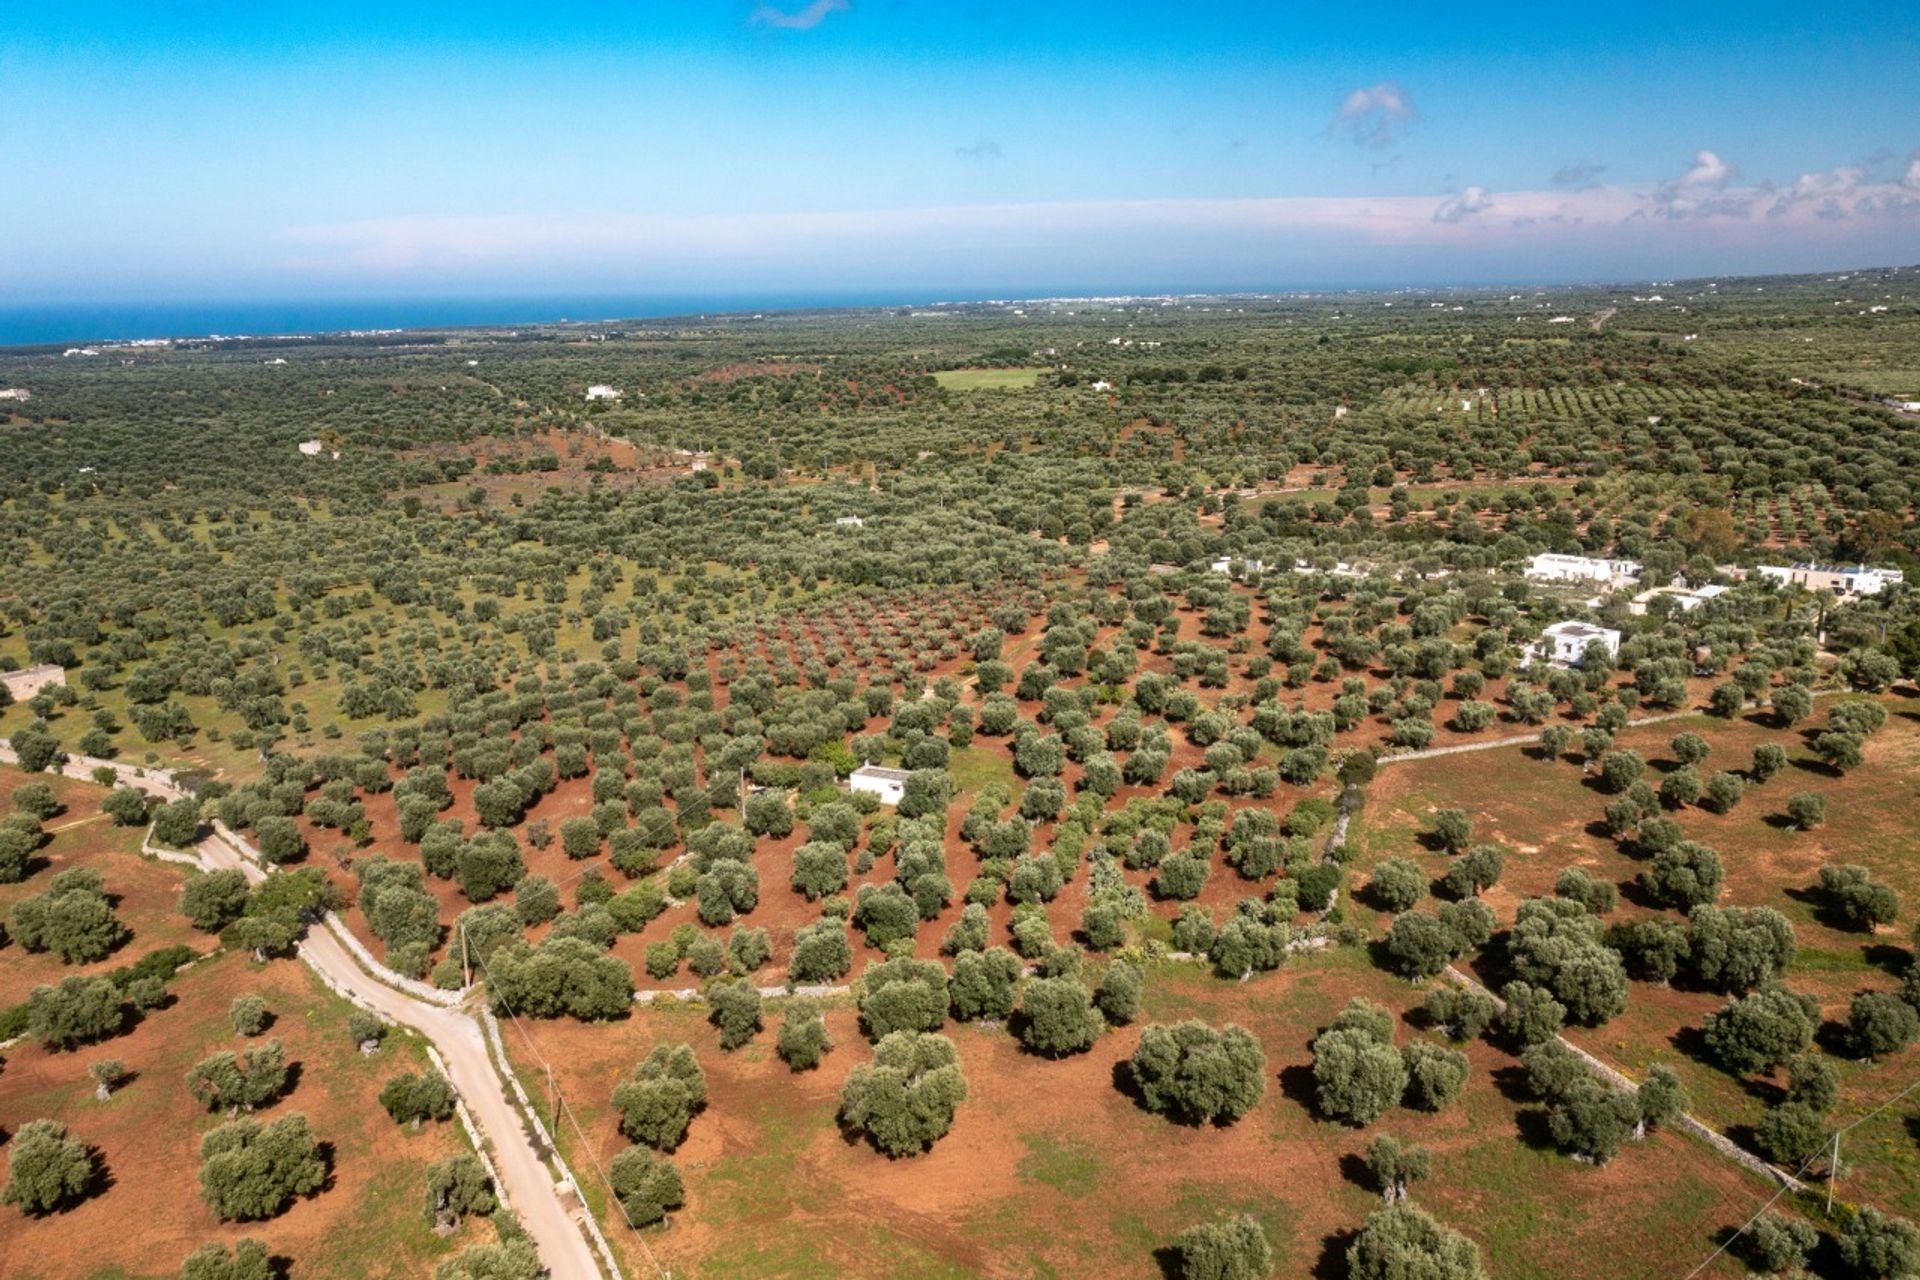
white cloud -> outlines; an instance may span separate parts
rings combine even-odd
[[[982,160],[995,160],[1004,159],[1004,151],[996,141],[988,138],[982,138],[968,145],[955,148],[955,155],[963,159]]]
[[[1742,216],[1749,212],[1764,191],[1728,189],[1738,170],[1713,150],[1699,149],[1695,154],[1692,166],[1680,178],[1659,184],[1654,190],[1654,215],[1671,220],[1721,216]]]
[[[1493,207],[1494,202],[1489,192],[1483,186],[1469,185],[1459,194],[1443,201],[1433,212],[1432,220],[1437,223],[1458,223]]]
[[[789,13],[770,4],[761,4],[751,14],[750,21],[758,25],[788,30],[810,30],[816,27],[832,13],[848,11],[851,7],[850,0],[814,0],[799,11]]]
[[[1382,150],[1398,141],[1417,114],[1407,93],[1397,81],[1384,81],[1354,89],[1344,99],[1327,127],[1328,135],[1344,137],[1361,146]]]
[[[1585,189],[1597,184],[1600,175],[1605,172],[1607,166],[1603,164],[1583,163],[1577,163],[1564,166],[1554,172],[1550,179],[1552,186]]]

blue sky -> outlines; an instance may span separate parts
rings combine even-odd
[[[1178,4],[897,0],[560,0],[451,6],[154,0],[136,4],[12,0],[0,39],[0,304],[133,298],[790,291],[1015,292],[1640,277],[1920,262],[1920,10],[1906,4],[1569,6]]]

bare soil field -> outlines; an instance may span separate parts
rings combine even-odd
[[[492,1239],[492,1226],[473,1219],[451,1238],[436,1237],[423,1213],[425,1165],[468,1148],[457,1122],[427,1125],[416,1133],[391,1122],[376,1099],[387,1078],[427,1067],[420,1043],[395,1030],[372,1058],[348,1043],[348,1007],[294,960],[254,967],[242,956],[227,951],[182,973],[172,985],[173,1001],[120,1037],[64,1054],[23,1042],[8,1050],[0,1081],[0,1129],[10,1134],[32,1119],[55,1118],[96,1149],[106,1172],[106,1189],[64,1212],[34,1220],[9,1207],[0,1211],[0,1272],[13,1280],[66,1280],[110,1276],[172,1279],[185,1256],[205,1241],[263,1240],[302,1280],[415,1279],[431,1270],[434,1260],[468,1243]],[[266,1222],[223,1224],[199,1198],[200,1137],[226,1118],[207,1114],[186,1091],[184,1076],[196,1062],[215,1051],[243,1046],[228,1020],[231,1000],[244,993],[262,994],[275,1016],[264,1037],[280,1039],[297,1070],[289,1093],[257,1114],[267,1122],[289,1113],[304,1113],[330,1156],[331,1176],[322,1191]],[[137,1075],[105,1102],[96,1100],[86,1064],[107,1057],[121,1058]]]
[[[922,1157],[891,1161],[840,1132],[834,1118],[846,1074],[871,1054],[849,1006],[828,1015],[836,1046],[818,1071],[793,1075],[773,1051],[773,1027],[734,1054],[723,1053],[699,1006],[657,1005],[616,1024],[538,1023],[509,1034],[510,1051],[530,1081],[552,1063],[562,1095],[587,1134],[592,1160],[603,1163],[626,1146],[608,1098],[614,1086],[656,1042],[692,1044],[709,1079],[710,1101],[675,1158],[687,1182],[688,1207],[643,1237],[661,1266],[702,1277],[1160,1275],[1153,1252],[1190,1223],[1229,1211],[1253,1212],[1275,1240],[1277,1275],[1341,1275],[1346,1236],[1380,1201],[1361,1181],[1359,1153],[1380,1132],[1429,1145],[1436,1170],[1415,1198],[1483,1244],[1493,1275],[1564,1279],[1666,1276],[1679,1258],[1711,1253],[1716,1229],[1749,1213],[1772,1192],[1687,1138],[1659,1132],[1598,1170],[1554,1153],[1533,1105],[1516,1102],[1516,1060],[1483,1043],[1469,1046],[1473,1074],[1460,1101],[1434,1116],[1398,1109],[1365,1131],[1323,1120],[1312,1111],[1308,1038],[1355,994],[1407,1009],[1422,995],[1349,950],[1302,957],[1248,984],[1223,983],[1182,964],[1154,969],[1142,1020],[1237,1022],[1256,1033],[1268,1057],[1267,1093],[1255,1110],[1230,1128],[1184,1128],[1142,1110],[1119,1086],[1140,1025],[1111,1031],[1086,1054],[1056,1062],[1026,1056],[1004,1027],[948,1025],[971,1087],[951,1132]],[[626,1226],[602,1204],[603,1220],[640,1275],[651,1272]]]

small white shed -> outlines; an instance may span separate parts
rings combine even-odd
[[[875,795],[883,805],[897,806],[903,797],[905,784],[910,774],[905,770],[868,764],[864,764],[852,772],[849,778],[849,789],[855,793],[864,792]]]

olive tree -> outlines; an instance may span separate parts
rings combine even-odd
[[[1349,1280],[1488,1280],[1477,1247],[1470,1239],[1446,1227],[1425,1212],[1406,1203],[1395,1203],[1372,1212],[1347,1251]]]
[[[630,1079],[615,1086],[611,1103],[620,1114],[620,1131],[630,1139],[663,1151],[673,1151],[684,1139],[692,1118],[706,1105],[707,1082],[691,1047],[683,1043],[657,1044],[635,1068]]]
[[[793,1071],[810,1070],[818,1066],[832,1047],[832,1041],[817,1001],[797,999],[787,1005],[777,1039],[777,1052]]]
[[[47,1118],[22,1124],[9,1143],[10,1162],[7,1182],[0,1192],[0,1202],[14,1205],[30,1216],[40,1216],[62,1208],[84,1197],[95,1184],[99,1171],[97,1159],[85,1143],[71,1134],[63,1124]]]
[[[236,1119],[211,1131],[202,1140],[201,1196],[222,1220],[253,1220],[275,1217],[296,1197],[316,1193],[327,1178],[327,1163],[304,1115],[292,1114],[264,1126],[249,1118]]]
[[[1195,1019],[1175,1024],[1151,1024],[1143,1028],[1139,1042],[1128,1063],[1128,1075],[1145,1108],[1185,1124],[1226,1124],[1237,1120],[1258,1104],[1265,1091],[1266,1059],[1254,1035],[1232,1023],[1217,1029]]]
[[[679,1207],[684,1201],[684,1190],[680,1174],[671,1161],[644,1146],[632,1146],[616,1155],[608,1165],[608,1180],[625,1218],[632,1227],[644,1227],[662,1221],[669,1210]]]
[[[1030,1052],[1048,1057],[1057,1058],[1087,1051],[1098,1039],[1107,1024],[1094,1005],[1092,995],[1077,977],[1061,976],[1037,978],[1029,982],[1021,993],[1017,1023],[1020,1042]]]
[[[953,1043],[944,1036],[899,1030],[882,1038],[875,1048],[874,1061],[854,1067],[843,1088],[839,1116],[847,1131],[864,1135],[876,1149],[894,1159],[924,1152],[949,1130],[957,1107],[969,1091]]]
[[[1256,1280],[1269,1274],[1272,1266],[1272,1252],[1264,1230],[1251,1216],[1243,1214],[1223,1221],[1198,1224],[1177,1237],[1173,1246],[1181,1280]]]
[[[183,1261],[179,1280],[274,1280],[277,1272],[268,1248],[263,1242],[250,1238],[241,1238],[230,1249],[224,1244],[212,1242],[200,1246]]]
[[[480,1159],[473,1154],[462,1154],[430,1164],[426,1171],[426,1217],[440,1230],[453,1230],[466,1216],[491,1214],[498,1208],[498,1199],[491,1179]]]

